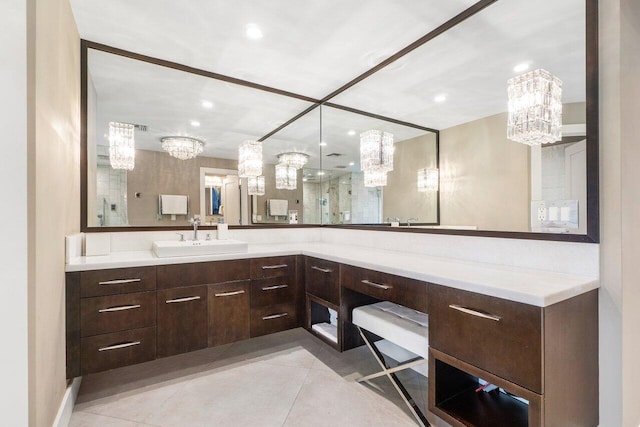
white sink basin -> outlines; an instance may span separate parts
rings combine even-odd
[[[248,243],[230,239],[228,240],[201,240],[195,241],[191,240],[183,241],[158,241],[153,243],[153,251],[157,257],[174,257],[185,256],[208,255],[231,253],[246,253],[248,250]]]

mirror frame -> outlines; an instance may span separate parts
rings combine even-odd
[[[80,83],[81,87],[80,213],[81,232],[110,232],[163,231],[191,229],[187,226],[174,227],[168,226],[92,227],[88,227],[87,208],[87,109],[88,105],[87,92],[87,80],[88,50],[93,49],[126,57],[174,69],[310,102],[311,106],[260,139],[265,140],[318,106],[324,105],[399,123],[407,124],[398,120],[369,113],[329,102],[333,98],[388,65],[486,8],[499,0],[480,0],[462,12],[380,63],[337,89],[322,99],[317,99],[232,77],[140,54],[81,39]],[[588,243],[600,243],[599,198],[599,80],[598,29],[598,0],[585,0],[586,36],[586,89],[587,189],[587,234],[571,234],[478,230],[398,228],[384,224],[377,225],[271,224],[263,224],[231,226],[232,229],[325,227],[382,231],[421,233],[536,240],[562,241]],[[440,206],[440,192],[438,198],[438,223]],[[434,129],[424,128],[436,132],[439,144],[439,132]],[[204,230],[215,226],[202,226]]]

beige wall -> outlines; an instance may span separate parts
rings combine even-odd
[[[507,113],[502,113],[446,129],[440,132],[441,210],[441,225],[464,225],[477,226],[480,230],[530,231],[530,194],[529,149],[527,145],[516,143],[507,139],[506,134]],[[585,103],[575,103],[563,105],[563,124],[585,123]]]
[[[432,132],[422,136],[395,143],[394,159],[395,169],[387,175],[387,186],[383,187],[383,221],[388,217],[398,217],[402,223],[409,218],[417,218],[418,222],[427,223],[433,223],[437,221],[437,193],[417,192],[417,170],[424,168],[437,168],[436,147],[436,136]]]
[[[257,210],[251,214],[262,216],[262,221],[253,221],[259,223],[288,223],[288,218],[279,217],[279,222],[272,217],[267,218],[266,213],[266,201],[269,199],[281,199],[288,200],[288,210],[298,210],[298,224],[304,224],[303,199],[303,192],[302,169],[297,170],[297,186],[296,190],[286,190],[276,189],[275,182],[275,165],[265,164],[263,168],[263,174],[265,177],[265,196],[257,196]]]
[[[29,210],[33,219],[29,242],[33,250],[30,254],[29,276],[30,300],[30,361],[29,398],[30,426],[47,427],[52,425],[66,388],[65,347],[65,235],[79,231],[79,206],[80,48],[79,37],[68,0],[39,0],[35,4],[35,132],[30,142],[31,155],[29,159],[30,180],[29,185],[30,203]]]
[[[129,225],[148,225],[152,226],[159,225],[175,226],[189,225],[187,216],[177,216],[176,222],[171,220],[169,215],[164,215],[161,221],[157,220],[158,194],[171,194],[188,195],[190,199],[191,216],[200,214],[200,167],[204,167],[237,170],[237,161],[233,160],[202,157],[183,161],[170,156],[166,152],[143,150],[136,150],[136,164],[134,170],[127,172],[127,197]],[[136,192],[140,192],[143,196],[139,198],[134,197]]]

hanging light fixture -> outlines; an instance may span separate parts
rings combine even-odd
[[[262,160],[262,141],[247,140],[239,146],[238,157],[238,175],[240,178],[257,177],[262,175],[262,169],[263,165]]]
[[[283,164],[276,164],[275,169],[276,189],[296,190],[297,186],[297,171],[295,167],[289,165]]]
[[[248,194],[251,195],[261,196],[265,194],[265,177],[261,175],[257,177],[249,177],[247,182],[248,184],[247,189],[248,187]]]
[[[529,145],[537,145],[555,142],[561,140],[562,118],[562,81],[545,70],[539,69],[513,78],[508,81],[508,113],[507,136],[510,140]]]
[[[372,171],[364,171],[364,187],[372,187],[387,186],[387,172],[380,170],[376,170]]]
[[[296,169],[300,169],[307,164],[309,157],[307,154],[296,152],[289,152],[283,153],[277,156],[280,164],[286,164],[295,167]]]
[[[186,160],[194,158],[198,155],[203,152],[204,147],[204,143],[198,139],[180,136],[174,137],[165,137],[161,138],[162,148],[171,156],[182,160]]]
[[[439,183],[439,170],[432,168],[424,168],[418,170],[417,175],[417,184],[419,192],[434,192],[438,191]]]
[[[394,140],[393,134],[377,130],[370,130],[360,134],[360,146],[361,168],[363,171],[374,170],[379,170],[388,172],[393,170]]]
[[[111,168],[116,169],[134,170],[135,162],[135,152],[134,129],[134,125],[116,122],[109,122],[109,153]]]

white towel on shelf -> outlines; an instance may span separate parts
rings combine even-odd
[[[329,308],[328,310],[330,315],[330,322],[328,322],[332,325],[337,326],[337,312],[334,310]]]
[[[188,196],[182,195],[161,195],[162,214],[179,215],[186,215],[188,211]]]

